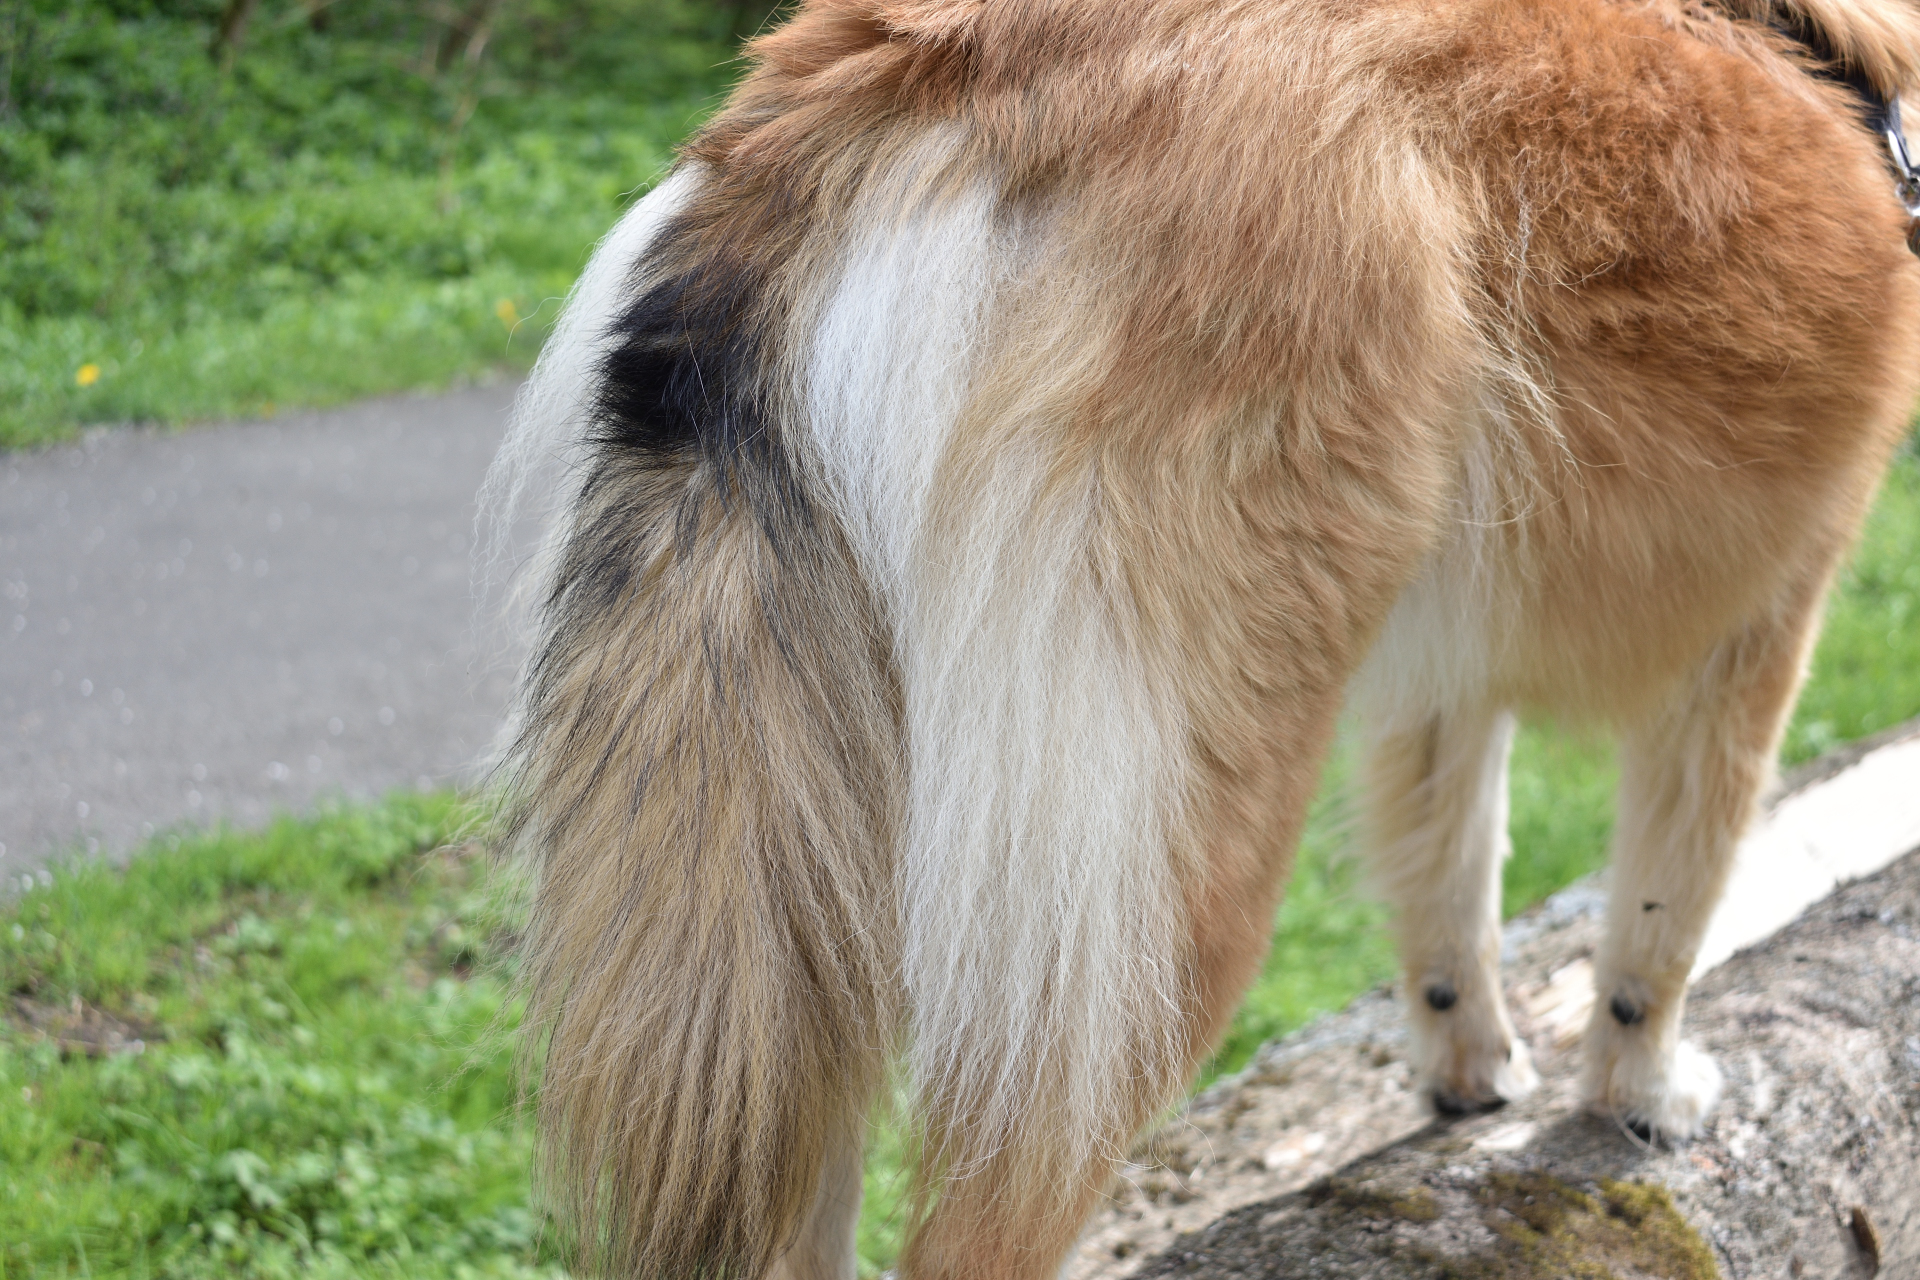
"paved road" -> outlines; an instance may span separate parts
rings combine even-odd
[[[460,777],[487,743],[508,690],[506,673],[477,659],[469,572],[474,495],[502,432],[513,388],[499,385],[433,398],[386,399],[335,412],[169,433],[137,430],[98,433],[79,445],[0,457],[0,875],[15,878],[67,850],[122,855],[157,828],[220,819],[249,825],[331,794],[374,795],[397,786],[435,786]]]

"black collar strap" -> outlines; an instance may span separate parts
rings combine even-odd
[[[1920,250],[1915,243],[1920,234],[1920,177],[1902,127],[1900,98],[1896,96],[1887,102],[1873,121],[1885,139],[1896,178],[1896,189],[1910,217],[1915,220],[1915,227],[1909,230],[1908,243],[1918,255]]]
[[[1819,63],[1814,74],[1849,85],[1865,107],[1865,123],[1884,140],[1896,184],[1896,191],[1910,217],[1907,245],[1916,255],[1920,255],[1920,174],[1902,128],[1899,96],[1888,98],[1857,67],[1849,66],[1836,55],[1824,33],[1810,24],[1776,24],[1776,29],[1805,46]]]

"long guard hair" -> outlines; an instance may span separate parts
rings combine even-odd
[[[779,1232],[805,1208],[830,1133],[860,1126],[892,1034],[894,941],[890,846],[896,824],[898,717],[882,623],[835,522],[805,493],[783,438],[769,429],[779,393],[761,374],[764,288],[752,265],[705,253],[693,216],[640,209],[631,218],[659,224],[622,296],[583,411],[591,466],[549,571],[543,632],[530,666],[515,751],[523,761],[515,834],[548,851],[528,933],[529,1018],[551,1028],[539,1090],[548,1180],[591,1253],[660,1275],[755,1274],[771,1263]]]
[[[505,519],[561,458],[557,529],[538,568],[538,629],[505,757],[508,827],[539,875],[524,961],[530,1034],[545,1036],[539,1102],[546,1188],[595,1269],[648,1280],[847,1275],[864,1124],[897,1059],[918,1155],[910,1276],[1043,1276],[1056,1267],[1114,1161],[1209,1051],[1261,957],[1278,889],[1350,681],[1379,741],[1384,880],[1407,925],[1409,982],[1427,984],[1435,1098],[1524,1089],[1502,1010],[1476,983],[1505,812],[1496,784],[1515,708],[1544,706],[1701,744],[1686,795],[1661,800],[1702,848],[1732,847],[1791,697],[1823,585],[1857,525],[1914,393],[1919,285],[1879,154],[1840,85],[1809,76],[1796,22],[1890,93],[1915,80],[1920,17],[1901,0],[1745,0],[1715,8],[1666,0],[1478,0],[1442,11],[1410,0],[814,0],[752,48],[753,70],[664,181],[608,235],[534,373],[488,492]],[[1608,1035],[1597,1100],[1655,1096],[1659,1124],[1706,1104],[1667,1080],[1690,901],[1717,893],[1718,852],[1674,895],[1658,971],[1615,966],[1652,1047]]]

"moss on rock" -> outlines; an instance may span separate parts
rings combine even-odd
[[[1492,1249],[1470,1259],[1442,1261],[1441,1272],[1451,1280],[1715,1280],[1719,1273],[1711,1249],[1674,1207],[1667,1190],[1655,1185],[1605,1180],[1586,1190],[1543,1172],[1491,1173],[1474,1193],[1485,1223],[1499,1241]]]
[[[1317,1206],[1331,1203],[1350,1212],[1372,1218],[1395,1219],[1419,1223],[1431,1222],[1439,1216],[1439,1206],[1432,1194],[1423,1187],[1401,1190],[1384,1187],[1374,1183],[1339,1177],[1327,1177],[1306,1189],[1309,1202]]]

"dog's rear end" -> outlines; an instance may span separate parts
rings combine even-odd
[[[1435,1090],[1486,1094],[1509,1033],[1480,953],[1500,802],[1487,789],[1510,702],[1617,703],[1653,726],[1693,672],[1762,663],[1766,705],[1743,720],[1710,845],[1744,816],[1791,689],[1819,586],[1854,524],[1912,390],[1914,274],[1867,140],[1757,25],[1570,1],[1438,18],[1410,8],[1173,0],[1043,6],[825,1],[756,45],[756,72],[607,245],[529,392],[522,432],[582,431],[581,487],[560,534],[510,766],[511,820],[541,873],[528,940],[529,1024],[549,1033],[539,1097],[550,1191],[591,1257],[622,1275],[850,1275],[863,1128],[894,1054],[903,1058],[923,1217],[903,1265],[914,1276],[1033,1276],[1055,1268],[1116,1156],[1207,1053],[1261,957],[1277,893],[1346,685],[1405,590],[1369,677],[1388,890],[1407,898],[1409,975],[1426,992]],[[1769,156],[1725,104],[1801,100],[1814,123],[1787,160],[1821,171],[1755,186],[1738,171]],[[1637,374],[1630,333],[1692,307],[1700,357]],[[1637,151],[1538,104],[1553,95],[1670,124]],[[1757,279],[1792,269],[1810,292],[1779,315],[1708,324]],[[1830,265],[1743,236],[1739,221],[1807,215],[1834,248]],[[1892,84],[1911,16],[1868,6],[1857,42]],[[1639,987],[1651,1035],[1634,1072],[1671,1059],[1679,994]],[[1581,583],[1613,602],[1622,615],[1577,635]],[[1692,74],[1715,92],[1648,103],[1646,84]],[[1723,647],[1784,608],[1781,644]],[[1757,333],[1773,342],[1739,354],[1766,390],[1716,366]],[[1420,920],[1455,868],[1475,885]],[[1737,483],[1721,476],[1727,438],[1744,449]],[[1783,411],[1846,392],[1808,424]]]

